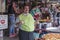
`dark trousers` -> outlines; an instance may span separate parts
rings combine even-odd
[[[33,37],[33,32],[28,32],[21,30],[19,30],[19,40],[34,40]]]

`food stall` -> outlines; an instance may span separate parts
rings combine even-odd
[[[46,21],[48,20],[46,19],[42,20],[40,20],[40,29],[42,30],[44,31],[41,37],[42,37],[43,40],[60,40],[60,26],[58,27],[56,27],[52,26],[52,24],[51,20]],[[42,28],[42,24],[44,26],[43,30]]]
[[[53,26],[53,24],[54,20],[50,17],[50,13],[49,16],[44,16],[47,14],[44,14],[40,19],[39,21],[40,23],[39,27],[40,25],[40,30],[42,30],[44,32],[40,34],[41,38],[44,40],[60,40],[60,25],[59,27],[55,26]],[[45,13],[45,12],[44,11],[44,13]],[[52,23],[52,21],[53,21],[53,22]],[[43,27],[43,28],[42,29],[42,27]],[[41,36],[41,34],[42,34],[42,35]]]

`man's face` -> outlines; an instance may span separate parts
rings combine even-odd
[[[24,8],[24,12],[27,13],[29,13],[29,6],[25,6]]]

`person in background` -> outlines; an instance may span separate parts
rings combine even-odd
[[[39,35],[41,31],[40,29],[39,31],[39,21],[41,14],[39,6],[35,4],[34,6],[33,4],[31,11],[30,12],[34,19],[36,23],[35,25],[35,29],[33,34],[34,36],[34,40],[38,40],[39,39]]]
[[[17,19],[20,21],[16,22],[16,25],[20,24],[19,29],[19,40],[34,40],[33,37],[33,32],[35,27],[34,26],[34,22],[35,22],[33,17],[32,16],[29,12],[29,5],[24,4],[23,9],[23,13],[20,15],[19,15]]]
[[[39,9],[38,5],[33,5],[31,11],[30,12],[32,16],[33,16],[35,20],[38,20],[40,15],[41,15],[40,9]]]
[[[35,24],[35,28],[33,36],[34,34],[34,40],[40,40],[40,37],[39,36],[42,31],[43,30],[40,30],[39,26],[40,28],[39,23],[39,21],[36,21]]]
[[[57,24],[56,15],[57,11],[56,13],[57,9],[57,5],[56,4],[53,8],[53,5],[50,5],[49,11],[51,19],[52,25],[53,26],[59,26]]]
[[[15,37],[15,15],[17,11],[16,6],[17,6],[16,2],[12,2],[12,3],[9,8],[8,10],[9,14],[9,22],[10,20],[9,29],[9,37]]]
[[[56,17],[57,15],[57,22],[59,27],[60,23],[60,6],[58,7],[57,8],[57,12]]]

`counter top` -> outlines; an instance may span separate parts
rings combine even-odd
[[[60,28],[58,27],[50,27],[45,29],[48,31],[53,32],[55,32],[60,33]]]

